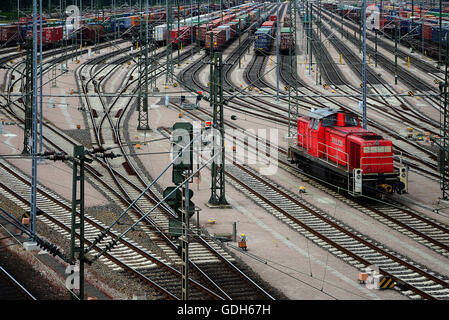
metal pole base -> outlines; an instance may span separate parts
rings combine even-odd
[[[221,209],[229,209],[233,207],[228,203],[227,203],[226,199],[222,199],[220,202],[220,200],[212,201],[210,199],[208,203],[206,203],[207,208],[208,207],[214,209],[218,208]]]
[[[144,127],[141,127],[140,124],[137,128],[137,130],[142,131],[150,131],[151,133],[152,129],[148,126]]]

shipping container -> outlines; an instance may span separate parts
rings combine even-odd
[[[43,44],[55,44],[59,42],[63,39],[63,28],[64,27],[61,26],[57,27],[51,27],[43,28],[43,37],[44,41]]]
[[[271,28],[259,28],[255,33],[255,38],[254,45],[256,53],[261,52],[259,51],[267,52],[268,50],[271,46],[272,41],[271,32],[272,32]]]
[[[213,40],[213,46],[214,50],[221,50],[225,44],[226,42],[226,30],[222,28],[217,28],[208,32],[207,32],[205,40],[205,47],[206,49],[210,49],[211,36],[213,35],[212,42]]]
[[[293,35],[290,28],[283,27],[285,28],[281,28],[280,33],[280,51],[286,52],[290,50],[289,49],[293,47]]]
[[[221,25],[223,26],[218,26],[217,29],[221,29],[225,30],[225,42],[229,41],[231,38],[231,33],[230,26],[226,25]]]
[[[16,41],[19,39],[20,31],[18,25],[5,25],[0,27],[0,42]]]
[[[433,26],[432,29],[432,42],[437,43],[439,43],[440,39],[440,30],[439,26]],[[446,37],[448,36],[449,30],[448,28],[442,28],[441,35],[441,39],[443,47],[444,46],[446,45]]]
[[[171,32],[171,43],[177,44],[180,43],[185,43],[190,42],[192,33],[192,28],[194,27],[188,26],[181,26],[183,27],[173,29]]]
[[[239,22],[237,21],[232,21],[227,24],[228,25],[229,25],[231,29],[231,38],[236,38],[234,37],[238,36],[239,30]]]

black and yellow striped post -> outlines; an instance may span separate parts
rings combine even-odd
[[[396,285],[396,282],[390,277],[384,276],[384,278],[383,276],[379,282],[379,288],[380,290],[391,289]]]

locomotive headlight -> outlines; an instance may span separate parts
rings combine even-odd
[[[401,176],[403,178],[405,178],[406,174],[405,176],[405,173],[402,173]]]

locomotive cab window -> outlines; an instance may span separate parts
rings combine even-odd
[[[391,152],[392,149],[391,146],[372,146],[370,147],[363,147],[364,153],[378,153]]]
[[[346,126],[358,126],[358,121],[356,117],[352,116],[353,115],[346,114],[345,120],[346,124]]]
[[[311,126],[310,124],[311,129],[316,130],[318,129],[319,124],[320,120],[316,119],[312,119]]]

